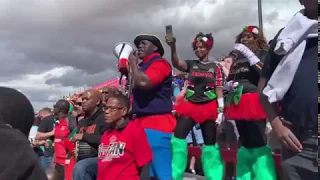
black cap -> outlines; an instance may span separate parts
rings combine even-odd
[[[157,52],[162,56],[164,55],[164,49],[162,44],[160,40],[157,36],[153,35],[145,34],[140,34],[142,35],[137,35],[134,40],[134,43],[137,48],[142,40],[146,40],[151,42],[158,48]]]

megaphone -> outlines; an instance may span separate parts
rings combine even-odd
[[[118,61],[118,69],[121,74],[126,76],[127,77],[128,77],[129,69],[129,65],[128,60],[130,53],[132,53],[134,50],[133,46],[129,43],[125,42],[120,42],[114,47],[114,51],[113,51],[115,56],[117,57]]]

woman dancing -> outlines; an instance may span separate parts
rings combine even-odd
[[[227,78],[228,84],[231,84],[231,88],[226,99],[225,117],[236,121],[236,125],[239,133],[242,147],[238,150],[238,156],[236,172],[237,174],[236,180],[273,180],[277,179],[274,162],[270,148],[266,144],[265,136],[266,120],[266,115],[260,104],[258,94],[258,88],[257,88],[260,75],[259,75],[263,65],[264,59],[268,57],[268,44],[260,28],[256,26],[248,26],[243,28],[242,32],[237,36],[234,49],[225,60],[230,70],[229,74]]]
[[[188,72],[188,82],[185,95],[185,98],[178,98],[175,107],[176,112],[178,116],[177,121],[177,125],[173,136],[171,140],[172,150],[172,164],[173,176],[175,180],[182,180],[187,163],[187,144],[186,137],[195,124],[199,122],[204,140],[204,145],[202,151],[202,161],[204,174],[207,180],[222,180],[223,176],[223,165],[219,148],[216,142],[216,121],[222,121],[224,104],[223,95],[224,77],[219,65],[215,62],[209,61],[208,56],[213,46],[213,38],[211,34],[198,33],[192,43],[192,47],[199,60],[179,60],[176,51],[176,38],[169,36],[166,37],[167,44],[171,47],[172,63],[174,67],[183,72]]]

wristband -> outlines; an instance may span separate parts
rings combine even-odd
[[[250,57],[248,57],[248,59],[250,66],[252,66],[258,63],[259,62],[260,62],[259,58],[255,55],[254,54]]]
[[[218,106],[219,106],[217,110],[219,114],[220,113],[223,113],[224,103],[224,99],[222,98],[218,98],[217,100]]]
[[[233,81],[229,81],[227,82],[226,82],[223,88],[224,90],[229,91],[230,91],[231,88],[232,90]]]
[[[218,106],[224,108],[224,99],[222,98],[218,98],[217,100]]]

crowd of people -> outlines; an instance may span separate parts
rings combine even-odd
[[[186,171],[196,174],[194,163],[196,158],[191,158],[188,168],[188,146],[201,146],[201,173],[207,180],[223,180],[224,178],[242,180],[274,180],[281,178],[292,180],[318,179],[317,154],[318,147],[317,116],[318,111],[317,107],[315,79],[318,40],[318,28],[316,0],[299,0],[305,8],[298,12],[269,44],[258,26],[246,26],[239,33],[230,54],[219,61],[210,61],[209,54],[216,45],[212,34],[198,33],[190,44],[198,59],[181,60],[177,57],[176,38],[171,34],[167,34],[165,40],[170,49],[172,65],[163,58],[164,48],[159,38],[153,35],[137,35],[133,41],[138,50],[128,57],[129,72],[132,79],[123,90],[112,87],[105,87],[100,91],[96,89],[90,89],[77,95],[72,99],[62,99],[57,101],[52,108],[43,108],[35,115],[31,103],[20,91],[0,86],[0,153],[1,157],[0,168],[0,179],[6,180],[31,179],[41,180],[50,178],[56,180],[135,180],[139,179],[182,180]],[[235,174],[225,176],[226,164],[222,155],[218,132],[221,126],[230,120],[236,143],[238,147]],[[272,150],[268,145],[266,139],[267,120],[272,128],[272,132],[282,146],[281,154],[282,158],[281,171],[277,171]],[[178,76],[172,75],[172,66],[182,73]]]

